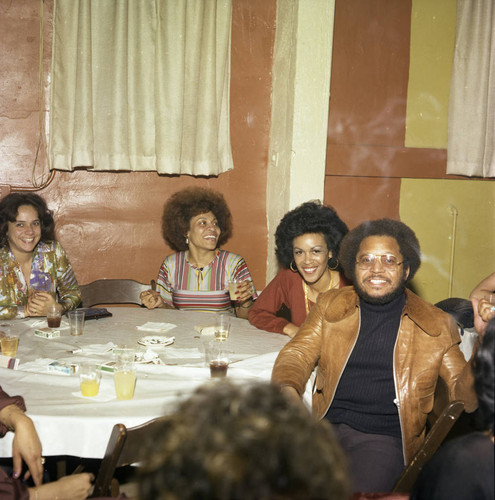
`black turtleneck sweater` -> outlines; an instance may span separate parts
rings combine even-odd
[[[337,387],[335,397],[325,417],[333,423],[344,423],[363,432],[401,437],[397,408],[394,403],[395,393],[393,374],[393,353],[401,318],[401,313],[405,303],[405,295],[403,294],[386,305],[373,305],[360,300],[361,325],[357,340]]]

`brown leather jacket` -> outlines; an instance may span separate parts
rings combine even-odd
[[[427,415],[433,408],[435,387],[439,376],[444,380],[449,390],[449,398],[464,400],[466,411],[475,411],[477,404],[470,365],[465,360],[458,346],[460,338],[456,324],[450,316],[406,289],[406,300],[394,349],[394,374],[396,393],[395,401],[399,412],[405,463],[409,462],[424,440]],[[301,396],[314,367],[318,366],[313,392],[313,415],[319,419],[323,418],[332,402],[339,381],[356,341],[360,326],[359,299],[352,286],[337,290],[332,290],[321,295],[296,335],[280,352],[273,368],[272,381],[282,386],[292,386]]]

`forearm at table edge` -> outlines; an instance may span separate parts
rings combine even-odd
[[[20,396],[9,397],[5,392],[0,389],[0,437],[5,435],[6,431],[10,430],[11,425],[10,418],[13,407],[23,412],[26,410],[25,404],[23,398]]]
[[[284,327],[290,322],[284,318],[278,317],[273,313],[257,306],[258,299],[249,310],[248,315],[248,319],[251,324],[259,329],[270,332],[284,334]]]

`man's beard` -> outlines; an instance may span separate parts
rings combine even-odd
[[[404,293],[406,281],[407,279],[403,273],[400,281],[395,289],[387,294],[377,297],[369,295],[360,285],[355,277],[354,283],[355,283],[354,287],[356,292],[361,299],[366,302],[371,304],[380,305],[388,304],[389,303]]]

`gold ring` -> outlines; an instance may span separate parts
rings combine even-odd
[[[45,461],[45,457],[40,457],[41,463],[43,465],[44,465],[46,460]]]

